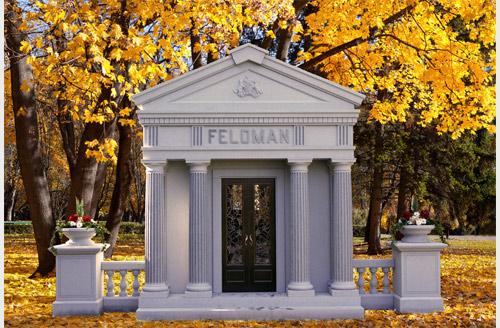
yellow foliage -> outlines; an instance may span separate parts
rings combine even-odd
[[[29,53],[31,50],[32,49],[30,43],[27,41],[21,41],[21,46],[19,50],[23,53]]]
[[[438,131],[449,133],[456,139],[466,131],[473,131],[483,128],[493,131],[496,109],[494,77],[496,73],[494,40],[495,30],[495,1],[445,0],[436,2],[408,0],[402,1],[379,1],[363,0],[341,1],[318,0],[316,4],[317,12],[306,17],[308,29],[304,33],[312,38],[314,44],[310,51],[301,53],[299,59],[305,62],[331,49],[358,39],[354,45],[321,61],[320,69],[332,80],[366,93],[371,93],[380,97],[371,110],[371,117],[381,123],[404,122],[411,116],[422,125],[434,124]]]
[[[109,138],[105,138],[103,142],[98,141],[100,140],[95,139],[91,141],[86,141],[85,144],[87,148],[85,153],[88,158],[94,158],[98,162],[105,162],[110,161],[116,164],[117,159],[115,151],[118,145],[114,139]]]
[[[493,1],[443,0],[438,3],[412,0],[394,1],[353,0],[347,1],[318,0],[309,3],[304,26],[297,18],[292,0],[175,1],[133,0],[122,2],[114,0],[92,1],[53,1],[43,2],[28,0],[25,7],[27,22],[22,28],[32,29],[34,37],[22,43],[20,51],[37,55],[29,58],[37,82],[66,103],[61,111],[71,110],[73,119],[102,124],[114,122],[132,94],[172,78],[171,72],[183,73],[189,69],[191,50],[191,34],[200,38],[193,48],[217,57],[238,45],[244,28],[259,28],[265,36],[275,38],[273,23],[292,32],[294,42],[307,40],[312,46],[299,53],[298,61],[308,61],[336,47],[355,41],[352,45],[321,61],[320,71],[331,80],[379,98],[371,110],[371,118],[383,123],[415,121],[422,125],[434,125],[438,131],[456,138],[465,132],[484,128],[495,132],[494,120],[496,116],[495,63],[495,7]]]
[[[97,317],[52,317],[52,303],[55,299],[55,288],[56,284],[54,275],[46,278],[27,279],[36,267],[36,248],[33,236],[7,235],[5,245],[5,327],[109,327],[203,327],[321,327],[495,327],[496,312],[495,293],[496,278],[495,241],[452,241],[450,246],[442,256],[442,292],[444,300],[444,311],[440,313],[418,314],[398,314],[393,311],[372,310],[366,311],[364,320],[347,320],[317,321],[313,320],[295,321],[225,321],[143,322],[136,321],[135,313],[107,313]],[[113,260],[143,260],[144,249],[142,241],[132,240],[118,243]],[[116,289],[119,281],[118,274],[114,278]],[[139,281],[144,282],[144,277],[141,273]]]

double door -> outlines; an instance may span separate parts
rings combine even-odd
[[[276,291],[275,227],[275,179],[222,179],[222,252],[223,292],[259,292]]]

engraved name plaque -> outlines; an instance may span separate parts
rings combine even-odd
[[[292,144],[292,128],[207,128],[206,144],[211,145],[283,145]]]

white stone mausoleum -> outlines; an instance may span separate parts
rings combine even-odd
[[[395,243],[393,260],[352,260],[352,217],[351,166],[354,162],[353,132],[363,95],[270,57],[265,50],[252,45],[245,45],[232,50],[227,57],[137,94],[133,100],[140,109],[139,120],[144,129],[143,162],[146,169],[146,201],[145,262],[102,261],[102,252],[98,246],[59,246],[57,273],[58,292],[53,315],[96,314],[105,311],[136,311],[139,320],[172,319],[246,319],[363,318],[364,309],[395,309],[402,312],[439,310],[442,306],[439,277],[439,254],[444,245],[435,243]],[[69,295],[68,278],[64,281],[66,266],[79,256],[82,269],[91,273],[90,288],[98,291],[80,297],[74,289]],[[112,277],[115,272],[121,273],[120,295],[114,295]],[[131,271],[134,276],[133,295],[127,295],[125,275]],[[137,277],[141,270],[145,271],[145,285],[140,288]],[[369,289],[365,293],[365,268],[370,276]],[[108,277],[106,295],[102,291],[104,274]],[[383,281],[377,281],[376,270],[383,271]],[[389,274],[392,270],[394,278],[390,285]],[[355,282],[353,272],[361,273]]]

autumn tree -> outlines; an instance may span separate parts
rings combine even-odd
[[[12,108],[14,115],[17,154],[25,191],[30,206],[30,210],[38,254],[38,266],[33,275],[37,273],[45,275],[53,270],[55,263],[55,257],[48,250],[55,226],[55,222],[52,214],[48,182],[43,164],[39,134],[37,107],[33,85],[33,72],[28,62],[28,57],[20,51],[27,42],[27,35],[21,27],[21,10],[14,1],[6,1],[5,8],[6,51],[10,76],[10,87],[12,98]]]

